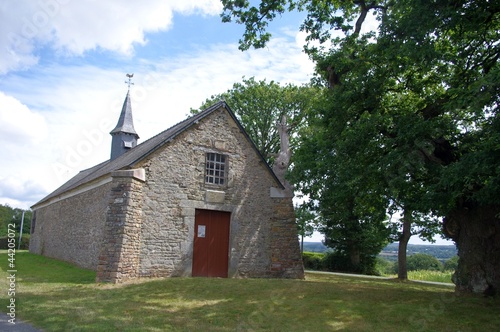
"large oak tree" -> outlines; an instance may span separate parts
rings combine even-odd
[[[302,166],[304,189],[318,192],[325,205],[335,205],[342,194],[345,202],[352,202],[351,207],[342,212],[341,205],[332,210],[332,218],[349,218],[349,212],[358,220],[379,215],[386,208],[403,209],[407,226],[416,220],[431,233],[434,221],[421,217],[430,215],[444,217],[444,232],[456,242],[460,258],[454,280],[457,290],[494,294],[500,285],[500,132],[498,109],[500,93],[500,5],[499,1],[433,0],[364,1],[324,0],[312,1],[264,0],[254,7],[246,1],[224,1],[223,21],[235,20],[247,27],[239,48],[261,47],[271,38],[266,29],[268,22],[290,10],[304,10],[307,15],[301,29],[309,34],[306,50],[317,65],[317,71],[328,87],[325,104],[317,109],[314,133],[303,145],[320,153],[316,163],[296,164],[298,168]],[[373,33],[363,33],[363,25],[371,14],[377,16],[378,28]],[[326,192],[325,188],[337,188],[339,193]],[[404,241],[408,234],[407,228],[400,239]]]

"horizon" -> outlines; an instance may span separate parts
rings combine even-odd
[[[420,239],[419,237],[414,235],[410,237],[408,244],[423,245],[452,245],[456,246],[456,244],[451,240],[443,239],[439,234],[434,236],[435,243],[434,241],[434,243]],[[322,242],[324,235],[316,231],[315,231],[312,237],[304,237],[304,242],[316,242],[314,243]],[[314,239],[314,241],[311,240],[307,241],[309,239]],[[397,242],[391,242],[394,243],[399,243]]]

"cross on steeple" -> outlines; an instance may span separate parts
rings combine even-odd
[[[128,81],[125,81],[126,84],[128,84],[128,90],[130,90],[130,86],[135,84],[131,82],[131,80],[134,74],[133,73],[131,74],[126,74],[127,78],[128,76]]]

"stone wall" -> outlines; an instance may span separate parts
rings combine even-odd
[[[159,149],[138,165],[136,170],[123,170],[112,173],[112,180],[80,194],[36,209],[36,227],[31,239],[30,251],[75,263],[80,266],[97,270],[97,281],[120,282],[138,277],[191,276],[195,216],[196,208],[231,212],[229,248],[229,277],[272,277],[303,278],[303,269],[291,197],[282,197],[279,184],[230,115],[223,108],[212,113]],[[224,186],[205,184],[205,156],[208,152],[224,154],[228,159],[228,178]]]
[[[103,230],[108,202],[107,198],[111,187],[109,182],[84,192],[36,209],[36,224],[30,239],[30,252],[70,262],[84,268],[96,269],[98,257],[102,242]]]
[[[282,201],[277,201],[270,198],[270,188],[279,186],[258,155],[236,124],[225,110],[217,110],[190,129],[181,134],[141,165],[146,171],[146,182],[144,188],[144,210],[142,228],[142,242],[140,258],[140,275],[144,277],[173,276],[190,276],[191,272],[195,214],[196,209],[205,209],[231,212],[230,230],[229,277],[268,277],[272,276],[303,277],[303,271],[296,228],[294,221],[293,205],[279,213],[275,204],[282,205]],[[229,172],[227,184],[223,186],[205,185],[205,155],[208,151],[228,155]],[[294,243],[297,250],[287,249],[279,252],[278,248],[292,248]],[[294,257],[286,259],[287,254]]]

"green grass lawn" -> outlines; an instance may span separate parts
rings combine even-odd
[[[415,271],[408,271],[408,279],[412,280],[437,282],[446,283],[452,284],[452,280],[453,271],[441,271],[421,270]],[[389,277],[397,278],[397,274],[389,275]]]
[[[123,285],[95,284],[95,272],[77,268],[69,264],[19,251],[16,255],[17,278],[16,309],[17,317],[47,331],[327,331],[500,331],[500,305],[497,299],[467,296],[455,297],[452,287],[358,277],[350,277],[316,273],[307,273],[305,280],[173,278],[140,281]],[[0,255],[0,288],[0,311],[6,312],[8,281],[6,277],[7,256],[4,250]]]

